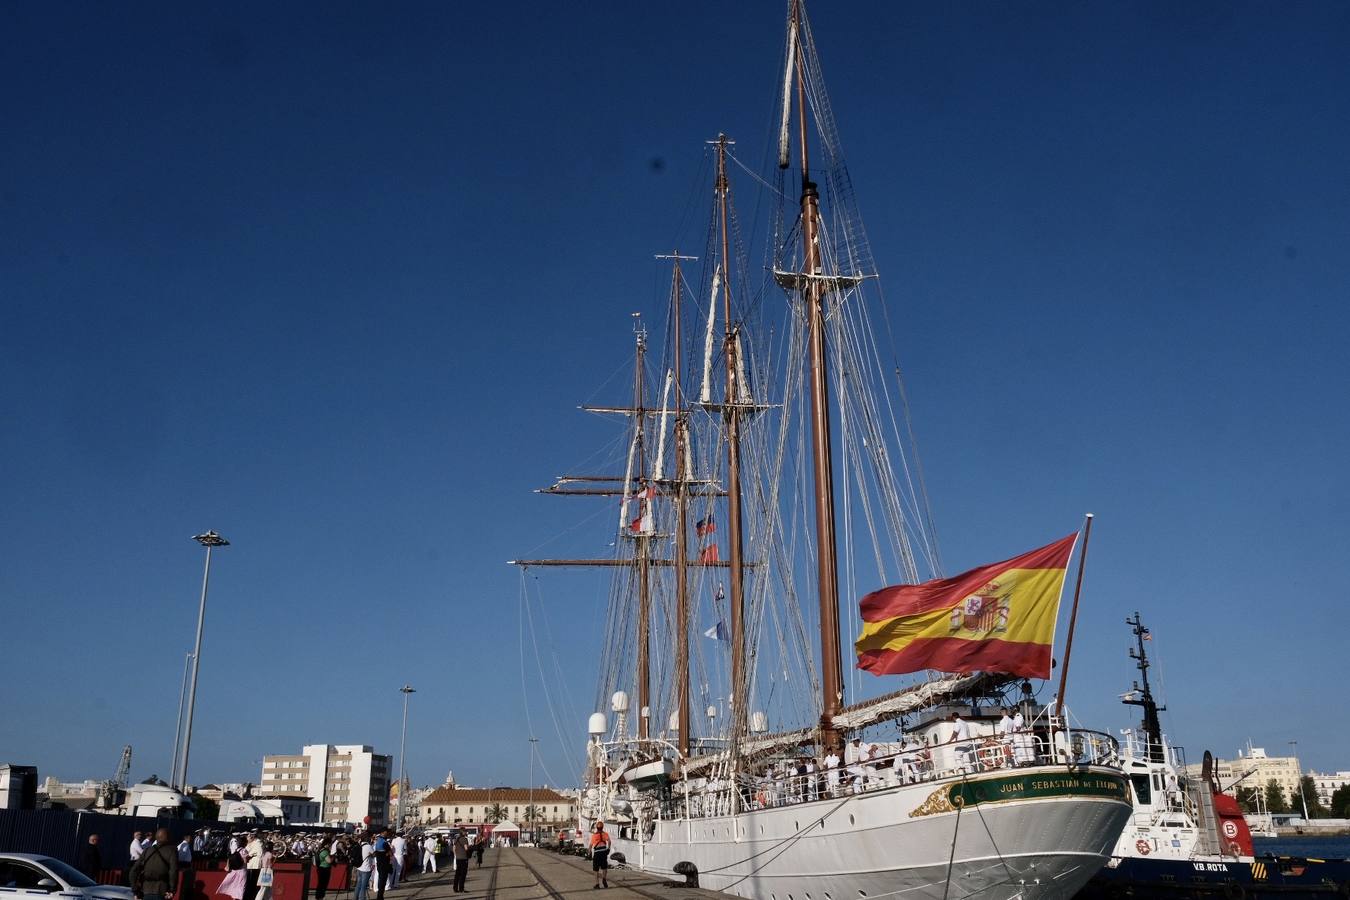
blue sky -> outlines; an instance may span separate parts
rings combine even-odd
[[[201,556],[190,535],[214,527],[233,541],[214,571],[193,752],[193,781],[256,778],[260,756],[314,742],[365,742],[396,753],[402,683],[415,684],[407,766],[418,782],[522,783],[529,766],[517,639],[519,575],[504,564],[596,512],[529,493],[615,438],[612,427],[574,412],[577,402],[622,398],[632,310],[657,311],[665,282],[650,255],[699,238],[700,214],[683,220],[710,138],[726,130],[752,165],[767,139],[781,38],[780,3],[684,4],[677,13],[627,4],[362,6],[7,4],[0,34],[0,397],[3,401],[0,601],[7,627],[0,757],[67,779],[110,776],[124,742],[135,745],[134,775],[167,772],[179,672],[194,629]],[[1070,531],[1088,509],[1097,514],[1070,696],[1081,718],[1114,729],[1128,724],[1125,616],[1139,608],[1155,631],[1172,735],[1193,754],[1296,740],[1308,766],[1349,769],[1350,723],[1337,689],[1350,678],[1342,585],[1350,584],[1345,353],[1350,233],[1350,10],[1343,4],[845,3],[814,9],[817,41],[897,332],[946,563],[953,570],[1009,556]],[[543,586],[557,661],[582,712],[592,697],[602,579],[568,574]],[[568,769],[535,689],[531,710],[544,764],[558,781]],[[594,552],[607,538],[580,527],[547,547]]]

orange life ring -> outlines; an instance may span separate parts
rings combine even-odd
[[[1137,840],[1135,846],[1138,853],[1142,856],[1147,856],[1151,851],[1151,845],[1148,840],[1142,839]]]

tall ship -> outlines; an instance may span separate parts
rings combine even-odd
[[[602,530],[606,552],[591,557],[513,560],[519,566],[602,566],[612,572],[594,707],[588,726],[578,828],[607,823],[616,862],[754,900],[873,900],[898,897],[948,900],[1071,897],[1105,864],[1133,809],[1117,740],[1079,724],[1064,703],[1070,638],[1055,649],[1059,602],[1076,545],[1086,550],[1086,533],[955,576],[944,572],[899,374],[886,349],[889,323],[802,0],[790,0],[770,155],[778,166],[762,177],[741,162],[725,134],[709,142],[709,218],[703,247],[663,254],[671,280],[661,340],[636,326],[631,402],[585,408],[623,423],[609,471],[566,474],[541,493],[606,498],[617,507],[617,525]],[[732,175],[740,168],[772,206],[761,261],[752,266],[733,199]],[[843,634],[856,633],[856,668],[844,668]],[[897,679],[879,696],[862,683],[875,675]],[[1061,657],[1058,691],[1049,682],[1053,654]]]

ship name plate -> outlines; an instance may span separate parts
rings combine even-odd
[[[909,814],[910,818],[948,812],[964,807],[1017,800],[1050,798],[1059,796],[1100,797],[1128,802],[1126,782],[1123,777],[1106,774],[1033,774],[964,781],[935,790],[916,808]]]

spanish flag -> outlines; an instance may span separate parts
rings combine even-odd
[[[862,632],[856,643],[858,668],[880,675],[906,673],[930,669],[952,672],[991,672],[1048,679],[1058,606],[1070,556],[1078,535],[1074,533],[1052,544],[1005,561],[986,565],[957,576],[919,584],[887,587],[869,594],[861,602]]]

